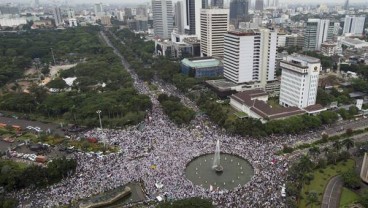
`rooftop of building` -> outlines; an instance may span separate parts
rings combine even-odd
[[[321,44],[321,46],[332,47],[336,46],[337,44],[338,43],[330,42],[325,42]]]
[[[200,41],[197,37],[186,37],[188,38],[184,38],[183,41],[189,44],[193,44],[198,43],[199,45]]]
[[[301,54],[295,53],[292,54],[287,57],[288,59],[291,58],[293,60],[297,60],[302,61],[308,63],[319,63],[321,62],[320,59],[313,57]]]
[[[301,115],[305,113],[305,111],[297,107],[279,108],[273,108],[270,106],[265,102],[261,100],[255,99],[253,98],[259,97],[268,94],[262,90],[250,90],[248,91],[240,92],[230,96],[230,97],[243,104],[247,106],[254,112],[260,116],[264,119],[274,119],[283,118],[296,115]]]
[[[259,33],[259,30],[257,29],[237,29],[239,30],[228,31],[228,35],[229,34],[237,36],[252,36],[256,34],[257,33]]]
[[[313,112],[326,110],[327,109],[322,106],[323,105],[318,104],[314,104],[316,105],[312,105],[305,108],[303,109],[309,113]]]
[[[367,43],[367,42],[356,38],[352,39],[354,38],[346,38],[342,41],[348,42],[347,43],[355,45],[360,44]]]
[[[205,68],[209,67],[222,66],[222,62],[217,59],[210,57],[202,57],[198,58],[186,58],[181,61],[181,63],[190,67],[195,68]]]

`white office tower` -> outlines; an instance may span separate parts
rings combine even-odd
[[[273,81],[276,79],[275,74],[276,62],[277,32],[266,29],[255,29],[253,30],[244,30],[230,31],[225,35],[224,42],[224,77],[233,82],[239,84],[249,82],[261,82],[261,86],[265,87],[268,81]]]
[[[172,1],[170,0],[152,0],[152,4],[153,22],[154,31],[155,35],[163,39],[166,39],[170,37],[171,33],[173,30],[173,22],[174,24],[173,15],[173,11]]]
[[[344,23],[343,34],[350,34],[353,36],[362,36],[363,34],[364,27],[365,21],[365,16],[352,16],[346,15]]]
[[[291,106],[295,106],[300,108],[304,108],[311,105],[314,105],[316,102],[319,74],[321,66],[320,60],[316,58],[298,54],[293,54],[286,57],[281,61],[280,66],[282,69],[281,81],[280,98],[279,104],[286,107]]]
[[[97,19],[101,19],[102,16],[105,16],[105,13],[103,8],[103,4],[102,3],[98,3],[94,5],[94,9],[95,15]]]
[[[320,50],[321,44],[326,41],[332,40],[333,36],[334,28],[334,22],[330,22],[330,20],[324,19],[308,19],[304,36],[305,37],[304,42],[304,46],[303,50],[312,50],[310,51],[316,50]]]
[[[55,26],[58,27],[58,26],[63,24],[63,22],[61,14],[61,9],[59,7],[55,7],[53,10],[53,13],[55,21]]]
[[[229,9],[201,9],[200,17],[201,27],[201,43],[200,41],[201,55],[204,56],[211,56],[219,58],[223,58],[224,52],[224,35],[228,32],[229,13]]]

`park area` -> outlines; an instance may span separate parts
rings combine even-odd
[[[324,191],[326,186],[331,178],[344,172],[354,168],[355,166],[355,161],[350,159],[349,160],[340,162],[335,165],[329,165],[322,169],[315,169],[309,177],[313,178],[309,184],[304,184],[304,185],[301,191],[301,198],[299,206],[300,208],[315,207],[319,207],[319,204],[321,204]],[[317,194],[318,199],[316,202],[312,202],[312,201],[308,195],[312,192]],[[349,196],[344,196],[344,203],[348,203],[349,199],[345,199]],[[346,195],[352,194],[346,191],[342,193]]]
[[[347,188],[343,188],[342,191],[340,201],[340,208],[348,208],[349,206],[350,205],[355,202],[358,201],[359,197],[359,195],[352,191]]]

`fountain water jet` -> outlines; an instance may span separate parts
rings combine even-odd
[[[217,140],[216,145],[216,147],[214,157],[213,164],[212,168],[217,172],[223,172],[223,168],[220,163],[220,144],[219,140]]]

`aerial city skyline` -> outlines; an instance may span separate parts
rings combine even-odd
[[[368,181],[368,3],[353,0],[335,1],[237,0],[208,0],[90,1],[54,0],[0,1],[0,207],[8,208],[39,207],[117,207],[200,208],[347,207],[368,207],[368,188],[364,183]]]

